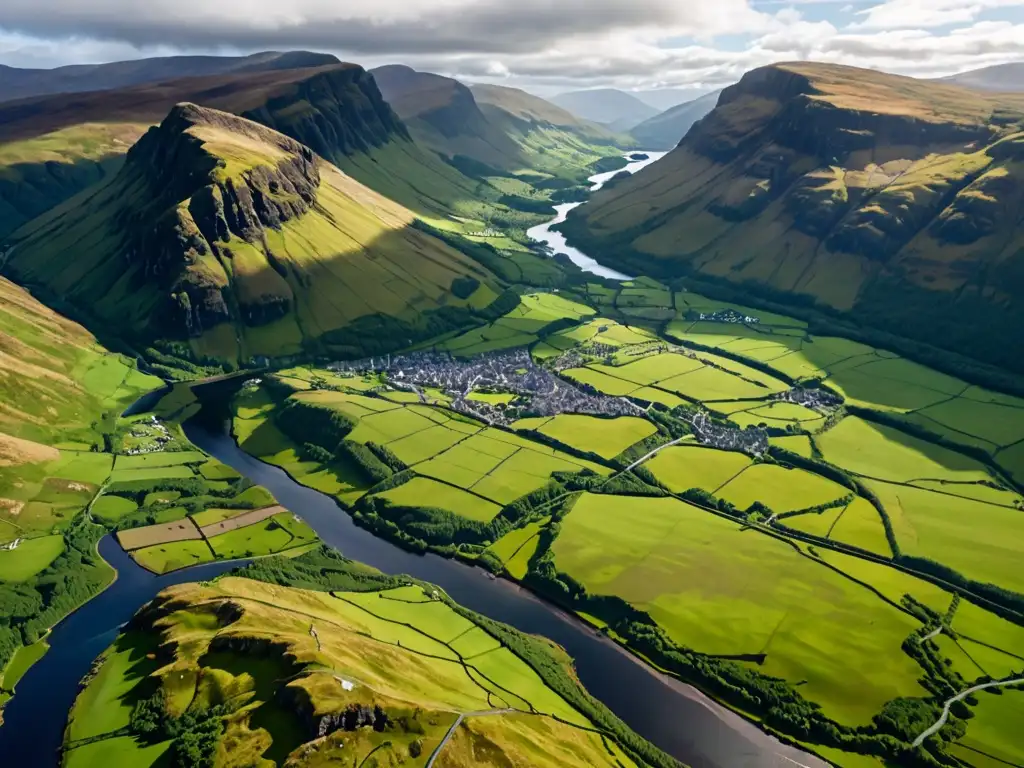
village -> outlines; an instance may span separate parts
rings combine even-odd
[[[758,457],[766,453],[769,447],[768,434],[764,429],[753,427],[743,428],[722,426],[713,422],[706,411],[702,409],[685,412],[680,418],[689,424],[695,436],[700,443],[723,450],[739,451]]]
[[[452,398],[451,408],[493,424],[507,425],[520,418],[568,413],[608,416],[638,415],[644,412],[641,407],[622,397],[614,397],[582,389],[561,379],[552,372],[536,364],[526,348],[482,354],[470,360],[459,360],[442,352],[422,352],[382,356],[353,361],[336,362],[327,367],[340,375],[384,374],[393,387],[417,392],[425,400],[422,388],[437,388]],[[516,398],[509,404],[495,404],[469,398],[472,392],[507,392]]]

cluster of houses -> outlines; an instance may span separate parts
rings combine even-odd
[[[738,324],[746,324],[751,325],[761,323],[760,318],[748,315],[732,309],[721,309],[710,313],[700,312],[693,310],[686,311],[686,319],[697,321]]]
[[[843,402],[842,398],[828,390],[813,388],[796,387],[776,395],[773,399],[782,402],[787,402],[799,405],[827,414],[832,412],[839,408]]]
[[[741,429],[737,427],[729,427],[714,423],[704,409],[698,409],[682,414],[681,418],[689,423],[697,440],[702,444],[725,450],[739,451],[759,457],[769,450],[768,433],[763,429],[752,427]]]
[[[126,455],[136,455],[152,453],[161,451],[173,440],[166,426],[159,422],[155,415],[150,415],[149,420],[141,421],[135,425],[130,433],[131,437],[138,439],[152,439],[148,443],[128,450]]]
[[[468,360],[459,360],[444,352],[421,352],[380,356],[331,364],[327,368],[339,374],[365,375],[369,373],[384,373],[392,386],[418,392],[425,387],[440,389],[452,398],[452,408],[491,423],[508,424],[523,416],[550,416],[562,413],[575,413],[606,416],[635,415],[643,410],[624,398],[586,391],[563,380],[550,371],[536,364],[526,348],[487,353]],[[510,405],[494,404],[467,399],[475,390],[509,393],[516,397]]]

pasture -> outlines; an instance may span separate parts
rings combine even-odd
[[[537,428],[539,432],[580,451],[592,452],[606,459],[612,459],[631,446],[654,434],[658,430],[650,421],[636,417],[625,416],[610,419],[576,414],[560,414],[547,421]]]
[[[530,559],[536,551],[539,544],[539,532],[549,523],[548,519],[541,521],[535,521],[522,528],[511,531],[496,542],[487,550],[501,561],[510,575],[517,579],[523,579],[527,572]]]
[[[149,453],[133,455],[116,456],[114,467],[115,471],[144,469],[145,468],[172,467],[190,464],[198,464],[206,461],[208,457],[204,453],[197,451],[191,451],[169,452],[158,451]]]
[[[114,469],[110,476],[110,481],[114,483],[147,480],[174,479],[185,479],[194,477],[195,473],[188,466],[178,465],[177,466],[155,467],[145,467],[129,469]]]
[[[974,716],[968,723],[967,733],[952,750],[953,754],[973,765],[980,758],[978,753],[993,758],[990,763],[976,763],[983,766],[1017,765],[1024,764],[1024,741],[1020,738],[1020,727],[1024,720],[1024,690],[1004,690],[1001,695],[985,692],[977,694],[978,704],[972,708]]]
[[[711,654],[767,654],[761,671],[801,684],[802,695],[821,704],[828,715],[848,724],[866,724],[888,699],[924,695],[917,665],[901,651],[901,643],[920,624],[878,598],[871,591],[795,552],[788,544],[673,499],[629,499],[585,494],[565,519],[553,549],[557,567],[585,585],[591,594],[613,594],[648,612],[680,645]]]
[[[239,527],[214,535],[209,535],[208,543],[218,558],[232,559],[273,554],[315,542],[317,538],[315,532],[307,525],[289,512],[282,512],[257,522],[242,526],[238,518],[224,523],[216,523],[213,527],[239,522]],[[252,514],[263,513],[262,510]]]
[[[92,514],[97,518],[107,522],[115,522],[137,510],[139,505],[129,499],[118,496],[104,495],[94,502],[91,509]]]
[[[868,486],[877,494],[891,519],[897,540],[903,553],[938,561],[977,581],[993,583],[1018,592],[1024,592],[1024,569],[1020,566],[1024,558],[1024,512],[1018,509],[1004,507],[909,486],[869,481]]]
[[[814,438],[826,460],[858,475],[893,482],[908,482],[922,479],[965,481],[992,480],[983,466],[976,461],[963,455],[913,437],[893,428],[875,424],[856,417],[847,417],[827,432]]]
[[[790,469],[774,464],[755,464],[745,469],[714,493],[744,511],[756,502],[760,502],[776,513],[788,512],[806,509],[835,501],[852,494],[850,490],[818,475],[799,469]]]
[[[699,488],[713,493],[752,465],[752,460],[744,454],[699,446],[679,445],[662,450],[644,465],[673,492],[682,493],[693,488]]]
[[[488,522],[494,518],[501,509],[499,505],[461,489],[424,477],[416,477],[405,484],[379,494],[378,498],[382,498],[394,505],[410,507],[435,507],[449,511],[471,520]]]
[[[28,580],[48,567],[65,549],[64,539],[62,535],[52,535],[22,540],[15,550],[0,550],[0,581],[16,582]]]
[[[236,514],[224,516],[222,515],[229,510],[214,510],[218,513],[217,518],[205,523],[201,522],[198,515],[193,516],[193,520],[200,528],[202,535],[207,538],[250,525],[254,525],[286,511],[283,507],[276,505],[260,509],[248,510],[239,510]]]
[[[828,534],[828,538],[863,549],[885,557],[892,557],[893,553],[886,537],[884,526],[878,511],[870,502],[865,499],[858,497],[842,510],[834,526]]]
[[[192,539],[154,545],[135,550],[131,554],[138,564],[156,574],[162,574],[204,563],[214,561],[214,555],[206,541],[201,539]]]
[[[796,436],[774,437],[769,438],[770,445],[781,448],[806,458],[811,458],[813,454],[811,439],[805,435],[794,435]]]

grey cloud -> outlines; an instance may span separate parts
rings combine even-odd
[[[102,4],[77,0],[4,0],[0,5],[0,27],[42,38],[81,37],[122,41],[141,47],[171,43],[180,47],[197,49],[229,46],[244,49],[275,48],[310,48],[351,51],[355,55],[462,53],[515,54],[539,50],[566,37],[665,24],[685,23],[687,15],[679,3],[661,0],[562,0],[557,4],[548,0],[480,0],[467,7],[440,6],[415,17],[337,19],[311,12],[308,19],[293,23],[253,22],[254,14],[216,20],[190,14],[182,5],[151,1],[142,5],[132,0],[110,0]]]

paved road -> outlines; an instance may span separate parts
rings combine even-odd
[[[645,455],[627,467],[623,472],[629,472],[663,450],[693,438],[693,435],[686,435],[682,437],[660,446]]]
[[[433,768],[434,763],[465,718],[470,717],[486,716],[508,714],[518,712],[518,710],[510,709],[493,710],[472,712],[460,714],[455,722],[449,729],[444,738],[431,755],[425,767],[426,768]]]
[[[918,747],[929,737],[941,729],[945,724],[948,719],[952,704],[962,700],[971,694],[980,690],[999,687],[1007,686],[1015,684],[1024,683],[1024,677],[1002,681],[995,681],[975,686],[964,691],[947,701],[945,705],[941,716],[937,722],[917,737],[913,743],[913,747]]]

